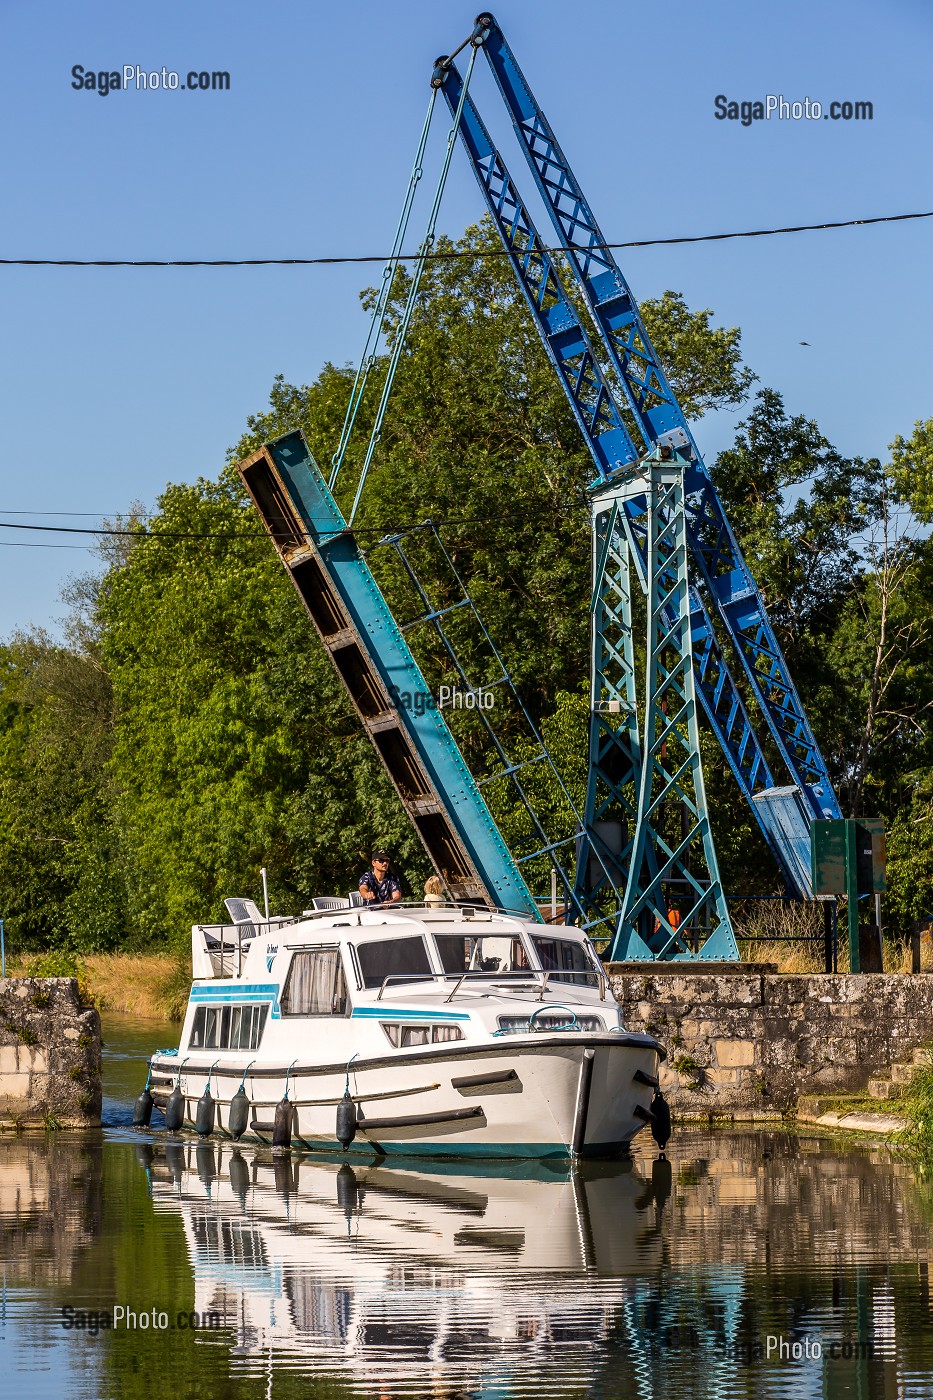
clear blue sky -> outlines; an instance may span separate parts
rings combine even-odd
[[[3,255],[29,257],[241,257],[380,253],[388,250],[427,101],[432,61],[467,36],[477,4],[358,0],[342,5],[163,0],[159,5],[2,0]],[[890,214],[933,207],[933,96],[929,81],[933,16],[928,0],[794,0],[768,5],[739,0],[635,5],[613,0],[502,0],[493,8],[611,240]],[[119,512],[137,497],[151,505],[166,482],[213,474],[279,371],[298,383],[312,380],[325,360],[355,360],[366,330],[357,294],[379,269],[341,268],[207,270],[1,269],[4,451],[0,520],[13,512]],[[813,416],[842,452],[882,456],[893,436],[933,413],[931,222],[624,253],[621,263],[638,297],[674,288],[725,324],[742,326],[746,360],[794,411]],[[27,535],[0,530],[0,637],[17,628],[57,626],[61,582],[94,563],[81,549],[8,547]],[[230,92],[116,92],[104,97],[71,87],[73,67],[229,70]],[[762,99],[770,93],[796,99],[872,101],[874,121],[731,122],[715,120],[714,98]],[[442,223],[453,234],[480,215],[479,195],[462,153],[457,150]],[[710,456],[731,438],[734,418],[700,426],[700,443]],[[489,84],[477,81],[475,95],[485,111]]]

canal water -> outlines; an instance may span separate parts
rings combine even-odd
[[[589,1166],[575,1174],[530,1164],[354,1167],[307,1156],[276,1160],[268,1150],[136,1134],[128,1124],[148,1052],[177,1040],[177,1027],[105,1018],[105,1131],[0,1139],[0,1395],[35,1400],[150,1400],[270,1400],[294,1397],[424,1397],[428,1400],[668,1399],[704,1397],[933,1397],[933,1308],[930,1291],[933,1187],[882,1146],[850,1145],[806,1133],[680,1129],[662,1158],[643,1134],[628,1162]]]

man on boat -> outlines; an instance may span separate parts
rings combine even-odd
[[[370,869],[365,872],[359,883],[359,892],[365,903],[384,904],[401,901],[402,896],[401,884],[397,876],[390,871],[390,856],[385,849],[377,849],[372,852]]]

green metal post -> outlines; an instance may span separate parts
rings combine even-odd
[[[846,886],[850,973],[860,973],[858,890],[858,842],[857,821],[849,820],[845,823],[846,835]]]

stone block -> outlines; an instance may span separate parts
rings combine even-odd
[[[29,1096],[30,1082],[30,1076],[28,1072],[6,1073],[0,1080],[0,1097],[9,1100],[24,1100]]]
[[[4,1076],[8,1074],[15,1074],[19,1068],[18,1057],[18,1045],[8,1045],[0,1046],[0,1076]]]
[[[19,1050],[19,1068],[24,1071],[30,1072],[34,1074],[45,1074],[49,1073],[48,1052],[44,1047],[28,1047],[22,1046]]]
[[[728,1069],[720,1068],[712,1068],[706,1071],[705,1079],[709,1082],[716,1085],[733,1085],[737,1083],[739,1079],[739,1070],[732,1068]]]
[[[716,1039],[715,1044],[716,1057],[719,1065],[723,1067],[733,1067],[750,1066],[755,1063],[755,1043],[750,1040],[736,1040]]]

